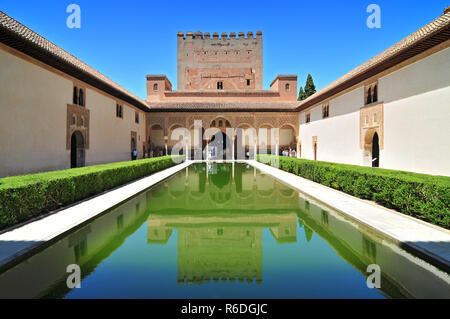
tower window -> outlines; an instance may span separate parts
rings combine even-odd
[[[251,80],[249,79],[247,79],[247,86],[250,86],[251,82]]]
[[[153,86],[153,90],[156,91],[158,90],[158,84],[155,83]]]
[[[222,90],[223,88],[223,82],[219,81],[218,83],[217,81],[217,88],[218,90]]]
[[[291,85],[287,84],[285,86],[285,91],[288,92],[289,92],[290,88],[290,86]]]

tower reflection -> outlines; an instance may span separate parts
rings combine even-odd
[[[243,282],[260,284],[262,280],[263,230],[267,227],[278,244],[295,243],[297,239],[297,213],[291,209],[298,203],[298,195],[283,185],[261,174],[254,174],[254,169],[244,164],[226,165],[206,164],[196,167],[199,173],[177,177],[180,179],[185,178],[184,182],[173,180],[160,188],[159,192],[175,194],[179,192],[175,188],[169,189],[169,185],[183,187],[184,191],[192,195],[187,202],[179,200],[174,195],[170,201],[159,201],[160,197],[155,197],[147,223],[147,240],[149,244],[166,244],[174,231],[177,230],[178,270],[178,284],[199,284],[207,282]],[[268,205],[260,205],[264,202]]]

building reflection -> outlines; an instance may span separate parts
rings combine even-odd
[[[144,239],[138,235],[140,247],[132,246],[136,254],[140,254],[139,249],[147,249],[149,245],[163,245],[169,254],[177,254],[178,284],[183,286],[196,283],[215,282],[235,282],[264,283],[263,266],[264,243],[273,238],[282,250],[286,243],[299,243],[301,250],[307,245],[312,248],[323,246],[318,240],[326,242],[340,257],[366,277],[368,264],[377,264],[382,268],[381,292],[390,297],[442,298],[450,295],[450,276],[421,260],[413,256],[392,243],[311,199],[307,198],[291,188],[243,164],[216,166],[194,165],[112,210],[95,221],[66,236],[46,249],[0,275],[0,298],[60,298],[71,292],[66,283],[67,276],[66,267],[70,264],[77,264],[81,266],[82,279],[95,274],[95,270],[143,226],[148,230]],[[176,248],[166,244],[177,234]],[[168,285],[176,284],[176,277],[167,281]],[[129,276],[132,271],[128,268],[122,268]],[[279,261],[282,266],[289,261]]]
[[[278,244],[297,242],[296,236],[297,226],[297,217],[295,213],[270,214],[249,214],[238,216],[198,216],[184,215],[168,216],[151,214],[147,221],[148,244],[166,244],[175,229],[177,231],[178,279],[179,284],[188,284],[215,281],[219,281],[262,283],[263,228],[268,228]]]
[[[263,232],[266,227],[278,244],[297,243],[297,214],[294,209],[299,201],[297,193],[268,177],[255,172],[254,168],[241,164],[229,165],[205,164],[195,167],[177,182],[176,177],[157,192],[171,194],[171,201],[161,201],[165,196],[156,196],[157,200],[152,205],[152,211],[147,220],[147,240],[149,244],[166,244],[175,230],[177,231],[178,284],[199,284],[209,282],[243,282],[260,284],[262,280]],[[188,195],[188,200],[173,195],[179,193],[174,182]],[[241,204],[242,199],[246,200],[245,210]],[[282,191],[283,200],[279,199]]]

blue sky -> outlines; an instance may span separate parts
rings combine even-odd
[[[311,73],[318,89],[322,88],[344,74],[410,34],[442,14],[449,0],[408,1],[404,0],[365,0],[271,1],[155,1],[133,0],[124,1],[62,0],[0,0],[0,10],[24,24],[142,98],[146,96],[145,74],[166,74],[176,89],[176,44],[178,31],[227,32],[263,31],[264,65],[264,88],[268,89],[270,83],[277,74],[298,74],[300,85],[304,85],[307,74]],[[66,25],[66,8],[71,2],[81,6],[81,29],[69,29]],[[369,29],[366,25],[367,14],[366,9],[371,2],[381,6],[381,29]]]

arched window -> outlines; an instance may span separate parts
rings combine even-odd
[[[156,91],[158,90],[158,85],[156,82],[153,86],[153,90]]]
[[[79,92],[79,101],[78,105],[83,106],[84,106],[84,93],[83,89],[80,89]]]
[[[78,104],[78,89],[75,85],[74,87],[73,94],[73,104]]]
[[[378,99],[377,94],[377,86],[376,84],[373,88],[373,93],[372,102],[377,102]]]
[[[290,86],[291,85],[287,84],[285,86],[285,91],[288,92],[289,92],[290,88]]]
[[[367,97],[366,104],[368,104],[372,103],[372,90],[370,86],[367,91]]]

